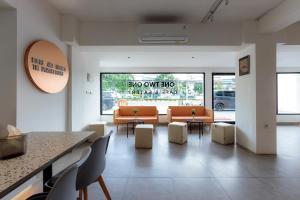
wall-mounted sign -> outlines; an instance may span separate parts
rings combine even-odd
[[[241,76],[245,75],[250,74],[250,57],[249,55],[244,57],[240,59],[239,60],[239,76]]]
[[[36,87],[43,91],[47,93],[57,93],[63,90],[68,82],[69,76],[69,68],[68,64],[67,59],[61,50],[54,44],[47,41],[41,40],[32,43],[27,49],[25,55],[25,68],[28,75],[31,80]]]

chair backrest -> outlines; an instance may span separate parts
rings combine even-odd
[[[64,171],[61,175],[57,180],[53,187],[47,196],[46,200],[58,200],[56,199],[63,200],[73,200],[77,198],[76,187],[76,181],[78,169],[78,165],[79,164],[75,163],[64,170]]]
[[[98,177],[104,172],[106,162],[105,155],[107,151],[110,138],[111,134],[112,135],[113,131],[110,131],[110,133],[102,137],[99,137],[91,146],[92,150],[90,155],[86,161],[86,162],[82,164],[79,168],[77,177],[76,186],[77,190],[84,188],[93,183],[97,181]]]
[[[120,106],[119,109],[119,115],[122,116],[133,116],[135,115],[134,112],[135,108],[138,112],[136,114],[138,116],[155,116],[157,113],[157,107],[155,106]]]
[[[196,112],[196,116],[204,116],[205,114],[205,107],[203,106],[169,106],[168,108],[172,110],[172,116],[192,116],[192,111],[194,108]]]
[[[92,150],[91,147],[86,147],[82,152],[80,159],[77,163],[78,166],[80,166],[84,163],[85,163],[88,158],[90,155]]]
[[[122,99],[118,100],[118,106],[128,106],[128,101],[125,99]]]

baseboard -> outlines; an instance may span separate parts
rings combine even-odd
[[[300,126],[300,123],[298,122],[277,122],[277,125],[284,126],[292,126],[290,125],[295,126]]]

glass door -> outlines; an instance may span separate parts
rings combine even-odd
[[[233,73],[213,73],[212,76],[212,89],[213,87],[212,96],[212,104],[214,112],[214,115],[215,121],[230,122],[234,122],[235,120],[235,89],[236,85],[235,78],[235,74]]]

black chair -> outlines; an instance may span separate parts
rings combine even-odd
[[[105,156],[107,151],[110,138],[111,134],[112,136],[113,131],[110,131],[110,133],[102,137],[97,138],[92,144],[91,147],[91,153],[87,160],[79,167],[77,176],[76,185],[76,189],[79,190],[79,199],[81,200],[83,199],[88,200],[88,192],[87,187],[91,184],[95,182],[99,182],[101,188],[105,195],[106,199],[111,200],[111,197],[104,181],[102,174],[105,168],[106,163],[106,159]],[[46,183],[46,187],[47,186],[51,188],[54,184],[55,183],[57,178],[53,177],[50,181]]]
[[[82,199],[82,195],[84,195],[84,200],[88,200],[88,194],[87,187],[91,184],[95,182],[99,182],[101,188],[104,193],[107,200],[111,200],[111,197],[104,181],[102,174],[105,168],[106,163],[106,159],[105,156],[107,151],[110,138],[111,134],[112,136],[113,131],[110,131],[110,133],[102,137],[99,137],[91,146],[92,150],[91,154],[85,163],[79,167],[77,178],[76,185],[77,190],[79,190],[79,195],[80,199]]]
[[[52,189],[51,189],[49,193],[42,193],[36,194],[28,198],[27,200],[75,200],[77,196],[76,189],[76,178],[78,170],[78,164],[74,164],[65,169],[61,175],[57,180]]]

